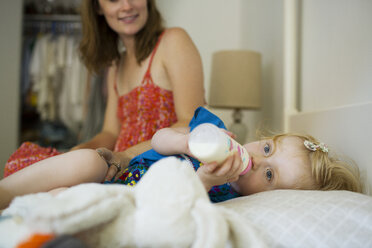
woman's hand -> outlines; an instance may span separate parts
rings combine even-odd
[[[111,181],[114,177],[114,180],[116,180],[123,174],[124,170],[128,167],[130,159],[125,157],[125,156],[124,152],[118,153],[119,152],[114,152],[105,148],[98,148],[96,150],[100,156],[104,159],[109,167],[108,171],[105,178],[105,181]]]
[[[219,165],[215,162],[207,163],[202,166],[197,170],[197,174],[205,187],[208,192],[213,186],[217,185],[221,185],[230,182],[238,181],[242,166],[242,161],[238,153],[234,153],[234,154],[228,157],[223,163]]]

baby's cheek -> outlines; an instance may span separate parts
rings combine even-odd
[[[260,192],[265,191],[265,189],[260,179],[254,176],[250,176],[250,177],[239,178],[241,179],[237,181],[237,186],[239,191],[236,191],[242,195],[249,195],[251,194]]]

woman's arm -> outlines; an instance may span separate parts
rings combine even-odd
[[[187,127],[189,122],[192,118],[197,107],[205,105],[204,96],[203,75],[201,59],[198,50],[189,36],[182,28],[171,28],[166,30],[163,37],[156,55],[160,57],[161,64],[166,72],[167,76],[173,95],[177,120],[178,121],[171,126],[172,128],[181,127]],[[150,149],[151,149],[150,141],[146,141],[129,148],[124,152],[126,153],[125,157],[133,157]],[[156,71],[152,71],[152,75],[156,75]],[[152,70],[156,69],[153,65]]]
[[[175,109],[178,121],[171,127],[186,127],[193,116],[194,112],[197,107],[205,105],[204,92],[202,63],[201,58],[197,49],[189,35],[182,28],[171,28],[166,30],[162,39],[162,47],[159,47],[159,52],[161,51],[162,62],[168,77],[171,84],[174,99]]]
[[[183,29],[177,28],[170,28],[165,32],[159,47],[157,54],[161,59],[160,60],[169,80],[173,94],[174,101],[177,118],[177,122],[172,125],[171,128],[182,127],[187,127],[189,122],[193,116],[194,112],[196,108],[205,104],[204,97],[203,75],[201,59],[198,51],[191,39]],[[115,153],[115,157],[122,162],[119,163],[123,169],[127,167],[130,159],[152,148],[149,140],[133,146],[120,153]],[[107,178],[112,178],[117,172],[110,168]],[[153,70],[151,74],[157,74]],[[115,175],[120,175],[120,172]],[[112,149],[107,146],[105,147]]]
[[[115,176],[115,180],[116,180],[121,176],[123,171],[128,167],[130,161],[136,156],[152,148],[151,147],[150,141],[146,141],[141,143],[140,143],[129,148],[124,151],[120,152],[113,152],[110,150],[99,148],[97,150],[105,159],[109,164],[114,163],[120,166],[120,171],[117,170],[117,168],[111,166],[108,171],[105,179],[106,181],[110,181]]]
[[[88,148],[95,149],[99,147],[104,147],[108,149],[113,150],[116,141],[120,130],[120,124],[116,114],[118,97],[115,91],[114,86],[115,78],[116,74],[115,72],[116,68],[114,65],[109,68],[107,76],[108,94],[106,107],[103,127],[100,133],[99,133],[94,137],[90,140],[84,143],[77,145],[70,150],[75,150],[84,148]]]
[[[206,163],[197,170],[197,174],[208,192],[212,187],[216,185],[220,185],[238,180],[242,165],[242,160],[238,153],[234,153],[236,154],[230,156],[221,164],[217,164],[216,162],[210,163]],[[188,147],[188,143],[190,128],[184,128],[165,128],[157,131],[151,140],[151,144],[154,150],[161,154],[165,155],[184,154],[192,155]]]
[[[167,75],[173,95],[177,120],[178,121],[171,126],[172,128],[183,127],[187,127],[189,122],[192,118],[196,108],[205,104],[204,96],[203,73],[201,59],[198,50],[189,36],[182,28],[172,28],[166,30],[159,47],[157,54],[160,58],[161,63]],[[123,168],[127,167],[127,161],[140,154],[152,148],[149,140],[133,146],[120,153],[116,153],[116,157],[119,157]],[[108,178],[115,173],[110,170]],[[156,75],[156,71],[152,71],[152,75]],[[152,69],[155,69],[154,64]]]
[[[111,165],[109,169],[105,178],[105,180],[111,180],[114,176],[116,181],[121,175],[123,171],[128,166],[131,159],[144,151],[151,149],[151,146],[156,151],[163,155],[182,154],[190,154],[187,143],[188,139],[189,128],[183,127],[178,128],[164,128],[157,131],[154,135],[151,141],[143,142],[129,148],[124,151],[120,152],[113,152],[109,150],[102,148],[97,149],[98,153],[105,159],[108,164],[115,164],[119,167],[112,166]],[[117,169],[120,168],[120,171]]]
[[[158,52],[170,82],[173,94],[175,109],[178,121],[170,127],[187,127],[189,122],[193,116],[194,112],[196,108],[205,104],[204,96],[203,75],[201,59],[198,50],[189,36],[182,28],[170,28],[165,32]],[[80,145],[74,148],[82,148],[87,147],[92,148],[105,147],[112,150],[119,132],[120,128],[119,122],[116,116],[117,100],[117,96],[113,86],[114,84],[115,70],[114,67],[109,69],[108,77],[109,91],[108,100],[105,117],[104,126],[101,133],[88,142]],[[121,156],[125,158],[130,159],[152,148],[149,140],[133,146],[122,152]]]

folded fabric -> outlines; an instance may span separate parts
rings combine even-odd
[[[159,161],[151,167],[135,188],[119,185],[83,184],[71,188],[55,196],[45,193],[33,194],[15,198],[10,207],[3,211],[0,223],[0,247],[14,247],[35,233],[50,233],[57,236],[66,235],[72,235],[90,247],[224,247],[228,246],[237,247],[265,247],[264,242],[259,238],[254,227],[248,223],[244,223],[235,212],[223,207],[211,203],[205,190],[192,167],[187,161],[181,161],[173,157],[169,157]]]

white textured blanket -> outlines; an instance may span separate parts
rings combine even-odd
[[[80,239],[90,247],[223,247],[261,247],[266,246],[249,223],[244,223],[236,213],[222,206],[215,205],[210,202],[206,191],[188,162],[169,157],[154,164],[136,187],[132,188],[120,185],[83,184],[69,189],[55,196],[45,193],[33,194],[16,198],[2,216],[11,216],[0,221],[0,247],[13,247],[21,241],[26,239],[34,233],[72,234]]]

